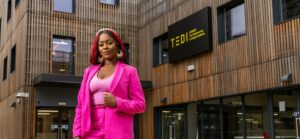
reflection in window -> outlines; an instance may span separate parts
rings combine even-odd
[[[232,39],[240,36],[246,34],[245,17],[245,5],[243,0],[237,0],[239,1],[234,1],[224,5],[218,8],[218,23],[219,41],[220,43],[225,42]]]
[[[243,121],[242,104],[241,97],[239,96],[235,97],[233,97],[223,98],[222,112],[223,116],[223,131],[225,138],[232,139],[236,138],[237,137],[243,137]]]
[[[180,107],[176,107],[174,108],[167,108],[163,109],[160,111],[161,119],[161,134],[159,138],[164,139],[186,139],[185,130],[186,129],[185,124],[186,126],[185,119],[186,121],[185,109]]]
[[[269,134],[269,128],[268,124],[269,120],[268,115],[268,104],[267,97],[266,93],[259,93],[257,94],[245,95],[245,110],[246,128],[246,132],[247,138],[251,138],[258,137],[262,138],[268,134]]]
[[[54,0],[54,11],[64,12],[69,13],[73,13],[74,9],[74,1],[72,0]]]
[[[70,75],[73,74],[74,60],[73,54],[74,56],[73,47],[73,39],[67,38],[53,38],[53,43],[52,41],[53,46],[52,51],[52,73],[55,74],[66,74]]]
[[[282,16],[283,20],[286,19],[292,18],[300,15],[300,1],[298,0],[281,0],[282,10]]]
[[[113,5],[119,5],[119,0],[100,0],[100,3],[108,4]]]
[[[203,128],[203,135],[204,139],[208,139],[206,138],[213,139],[220,139],[221,135],[220,134],[220,103],[219,99],[215,99],[217,100],[213,100],[203,101],[203,105],[200,108],[200,110],[198,106],[198,124],[202,123],[201,122],[201,116],[203,119],[203,127],[200,126],[198,132],[198,138],[200,139],[201,137],[201,128]],[[201,110],[202,108],[203,114],[202,116],[199,115]]]
[[[282,138],[288,138],[286,137],[292,138],[296,138],[295,121],[295,117],[294,119],[293,114],[296,110],[297,112],[297,94],[293,91],[284,91],[282,92],[274,93],[273,97],[274,123],[275,132],[275,136]]]
[[[167,63],[169,62],[168,45],[168,37],[167,33],[164,34],[158,37],[153,40],[153,65],[154,67],[162,64]]]

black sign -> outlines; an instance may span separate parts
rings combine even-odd
[[[169,43],[168,41],[169,60],[170,62],[174,62],[197,54],[212,50],[212,40],[211,23],[212,25],[211,18],[211,8],[207,7],[188,17],[168,27],[168,35]]]

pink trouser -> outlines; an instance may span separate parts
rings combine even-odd
[[[92,106],[91,111],[91,123],[92,125],[91,130],[88,134],[84,139],[105,139],[105,132],[104,121],[105,119],[104,114],[104,110],[105,110],[103,105],[94,105],[96,106]]]

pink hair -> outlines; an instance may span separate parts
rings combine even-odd
[[[98,42],[101,32],[105,31],[109,31],[113,36],[112,36],[119,44],[119,48],[117,49],[120,49],[123,55],[122,59],[118,60],[124,63],[126,59],[126,57],[124,45],[120,38],[119,37],[114,30],[110,29],[102,29],[97,32],[95,38],[94,36],[94,40],[91,48],[90,63],[94,65],[100,64],[100,62],[98,62],[98,58],[100,55],[98,48]]]

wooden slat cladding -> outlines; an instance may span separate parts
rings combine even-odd
[[[141,0],[121,0],[119,5],[115,6],[106,4],[102,4],[99,0],[75,0],[75,13],[66,13],[53,11],[53,0],[21,0],[19,6],[15,8],[14,0],[12,0],[12,17],[8,23],[6,20],[7,0],[4,2],[1,1],[0,10],[0,17],[2,20],[2,31],[0,43],[0,72],[1,76],[0,87],[0,124],[1,128],[0,133],[0,138],[27,139],[35,138],[35,94],[32,81],[36,76],[42,73],[52,73],[51,61],[52,59],[52,40],[54,35],[72,37],[75,39],[75,75],[80,76],[83,74],[83,70],[89,65],[89,59],[90,47],[97,30],[104,27],[109,27],[114,29],[120,36],[124,43],[128,43],[130,51],[130,64],[134,66],[138,66],[138,50],[139,48],[137,38],[137,3]],[[16,72],[12,74],[9,73],[10,68],[10,52],[15,43],[17,46],[17,57]],[[29,93],[29,98],[23,98],[16,108],[9,107],[9,104],[14,101],[16,93],[21,91]],[[6,80],[2,82],[3,59],[8,56],[8,75]],[[16,119],[14,122],[11,122],[12,117]],[[11,125],[6,127],[3,125]]]
[[[0,50],[0,99],[0,139],[12,139],[23,138],[22,132],[23,120],[23,114],[24,106],[23,108],[24,101],[22,100],[18,103],[16,103],[17,99],[15,96],[17,91],[22,91],[24,87],[25,81],[25,60],[26,42],[27,20],[27,0],[21,0],[19,4],[15,8],[15,2],[16,1],[12,0],[11,11],[11,18],[7,21],[7,0],[0,1],[0,9],[1,27]],[[16,53],[16,59],[15,71],[10,72],[11,62],[11,49],[15,46]],[[6,56],[8,60],[7,63],[7,79],[3,81],[3,61]],[[12,107],[12,105],[15,101],[16,107]]]
[[[142,130],[142,139],[152,139],[154,133],[153,129],[154,109],[156,107],[167,105],[179,104],[223,96],[235,95],[237,94],[255,92],[263,90],[286,87],[300,84],[300,21],[300,17],[277,24],[273,24],[273,13],[272,0],[245,0],[246,35],[219,44],[218,39],[217,8],[232,0],[176,0],[172,1],[164,0],[142,0],[139,5],[138,32],[140,64],[139,64],[141,80],[152,80],[153,85],[153,89],[147,91],[147,112],[142,115],[142,122],[148,124],[149,128]],[[207,6],[212,7],[212,20],[213,50],[172,64],[164,64],[153,68],[152,63],[153,51],[153,39],[167,32],[169,26],[194,13]],[[292,73],[293,79],[291,82],[282,82],[281,77],[288,73]],[[195,70],[191,72],[187,72],[187,65],[195,65]],[[168,100],[166,104],[160,103],[160,98],[164,98],[166,96]]]

